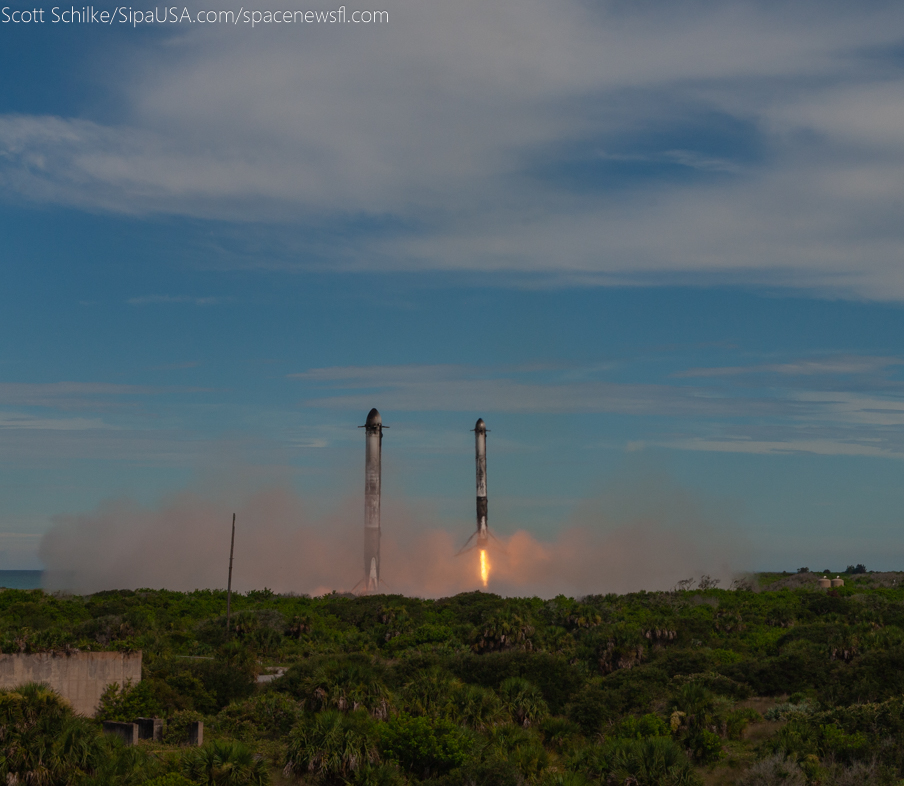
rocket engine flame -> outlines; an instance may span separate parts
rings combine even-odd
[[[480,573],[484,588],[488,586],[488,582],[490,569],[490,564],[488,559],[486,550],[482,549],[480,551]]]

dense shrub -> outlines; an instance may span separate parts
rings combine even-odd
[[[601,732],[603,728],[607,723],[616,719],[622,714],[623,700],[617,691],[605,688],[598,684],[588,684],[575,696],[573,702],[566,707],[567,717],[579,726],[584,735],[593,736]]]
[[[124,720],[160,714],[167,718],[164,744],[183,744],[189,721],[204,719],[210,744],[241,741],[257,762],[278,760],[307,783],[460,786],[490,783],[540,786],[693,781],[693,768],[703,769],[725,750],[770,757],[760,775],[774,779],[804,777],[814,786],[847,786],[858,777],[883,786],[904,774],[904,588],[875,586],[886,579],[875,575],[871,582],[825,592],[806,587],[765,592],[733,592],[716,589],[552,599],[505,599],[479,591],[437,601],[395,596],[279,596],[266,591],[233,596],[233,630],[226,635],[224,592],[112,591],[85,598],[15,590],[0,593],[0,644],[6,652],[36,652],[51,649],[142,649],[145,669],[141,683],[107,691],[99,717]],[[91,723],[54,711],[18,718],[7,701],[0,723],[0,781],[33,765],[46,768],[48,786],[61,779],[76,786],[139,786],[199,753],[174,750],[149,756],[155,745],[125,749]],[[774,734],[756,747],[744,728],[761,720],[757,713],[734,704],[750,696],[791,695],[791,701],[765,713],[785,725],[760,727],[760,733]],[[291,666],[286,674],[263,689],[254,683],[257,670],[278,664]],[[807,581],[806,577],[775,574],[777,584]],[[194,780],[184,772],[168,774],[175,783]],[[797,766],[781,774],[787,758]]]
[[[218,728],[234,737],[246,737],[259,736],[276,739],[286,736],[301,717],[301,709],[296,701],[285,695],[274,692],[265,692],[241,702],[232,704],[221,710],[217,717]]]
[[[506,652],[464,656],[456,659],[449,664],[450,670],[464,682],[475,683],[495,690],[508,678],[519,677],[527,680],[539,688],[551,712],[558,714],[564,710],[565,706],[581,688],[584,681],[582,674],[566,658],[553,654],[538,652]]]
[[[670,735],[670,729],[668,725],[659,715],[649,713],[640,717],[630,716],[625,718],[613,727],[609,734],[612,738],[631,739],[642,739],[652,737],[666,737]]]
[[[162,708],[153,691],[153,685],[145,681],[133,686],[130,682],[120,688],[116,683],[111,683],[102,694],[97,712],[94,717],[101,721],[108,721],[131,722],[136,718],[143,717],[158,717],[162,712]]]
[[[163,737],[163,741],[170,745],[183,745],[187,743],[189,738],[189,731],[192,724],[199,721],[203,722],[204,716],[197,712],[192,710],[183,710],[175,713],[168,718],[164,728]]]
[[[379,726],[379,740],[381,755],[387,760],[398,762],[402,768],[425,777],[446,772],[464,764],[467,759],[467,742],[460,727],[450,721],[438,718],[416,717],[400,714]]]

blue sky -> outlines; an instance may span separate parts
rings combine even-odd
[[[388,25],[1,25],[0,120],[0,568],[38,566],[38,542],[59,515],[84,513],[117,496],[151,507],[184,488],[273,484],[290,485],[312,510],[328,512],[360,491],[364,416],[377,405],[387,422],[385,492],[414,502],[447,529],[469,521],[473,504],[472,423],[481,415],[489,424],[491,526],[551,537],[614,489],[675,486],[702,500],[749,540],[748,568],[904,567],[904,9],[896,3],[664,3],[380,0]]]

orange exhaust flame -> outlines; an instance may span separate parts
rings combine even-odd
[[[489,576],[490,566],[486,550],[480,549],[480,573],[484,588],[487,587]]]

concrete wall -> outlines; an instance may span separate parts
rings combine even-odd
[[[102,723],[103,732],[107,734],[113,734],[120,737],[127,746],[137,745],[139,738],[139,728],[137,723],[127,723],[106,721]]]
[[[28,682],[41,682],[46,684],[70,702],[76,712],[90,716],[96,712],[102,692],[111,682],[121,686],[130,681],[136,685],[141,679],[142,653],[98,652],[80,652],[67,654],[61,653],[14,654],[0,654],[0,689],[7,690]]]

